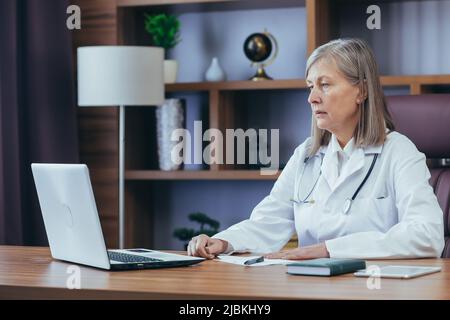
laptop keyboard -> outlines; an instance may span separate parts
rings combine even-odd
[[[164,260],[152,258],[129,254],[117,252],[108,251],[109,258],[112,260],[121,262],[126,263],[138,263],[155,262],[162,261]]]

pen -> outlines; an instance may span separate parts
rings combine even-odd
[[[258,257],[251,259],[245,261],[244,264],[245,265],[251,265],[257,263],[262,262],[264,261],[264,257],[263,256],[259,256],[261,257]]]

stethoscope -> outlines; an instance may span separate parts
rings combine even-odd
[[[374,166],[377,160],[378,154],[374,154],[374,156],[370,167],[363,180],[358,187],[351,198],[347,198],[344,203],[343,210],[343,214],[347,215],[350,211],[353,201],[357,196],[359,192],[364,185],[371,174]],[[303,200],[299,199],[298,201],[293,199],[290,200],[296,204],[305,203],[314,203],[314,200],[308,200],[313,191],[317,185],[318,181],[322,174],[322,165],[324,156],[322,156],[320,166],[320,172],[318,176],[315,181],[313,186],[307,195]],[[306,167],[308,161],[311,157],[306,157],[304,161],[303,171],[301,177],[303,177]]]

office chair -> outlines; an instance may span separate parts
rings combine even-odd
[[[446,159],[450,158],[450,94],[426,94],[422,95],[392,96],[386,97],[388,108],[392,116],[397,131],[405,135],[414,142],[418,149],[426,155],[427,159]],[[429,168],[431,173],[430,183],[437,197],[439,204],[443,211],[445,243],[442,258],[450,258],[450,166],[444,167],[433,167]]]

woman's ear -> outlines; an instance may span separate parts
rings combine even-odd
[[[362,85],[359,86],[359,92],[357,98],[357,103],[359,104],[363,102],[367,99],[367,83],[366,79],[364,79]]]

